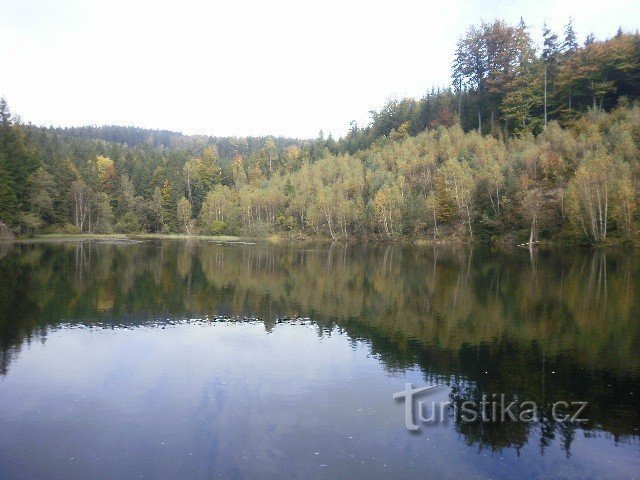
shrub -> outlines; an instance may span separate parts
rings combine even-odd
[[[122,217],[116,224],[116,232],[121,233],[136,233],[142,231],[142,225],[139,219],[135,214],[131,212],[126,212]]]

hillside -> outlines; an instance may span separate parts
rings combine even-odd
[[[46,128],[15,123],[4,99],[0,105],[0,219],[21,236],[44,232],[95,233],[171,232],[263,236],[282,233],[345,239],[354,237],[384,239],[399,237],[496,241],[507,238],[519,242],[555,239],[592,243],[638,239],[640,182],[640,35],[620,32],[610,39],[578,45],[570,22],[561,37],[545,29],[543,49],[538,53],[524,24],[512,27],[498,21],[470,28],[455,51],[451,89],[430,92],[422,99],[391,100],[382,110],[371,112],[371,123],[362,129],[354,124],[345,137],[308,140],[267,137],[240,138],[191,136],[169,131],[116,126],[64,128]]]

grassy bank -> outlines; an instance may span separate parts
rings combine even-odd
[[[513,236],[504,236],[489,242],[472,241],[468,238],[454,235],[435,239],[427,237],[395,236],[391,238],[378,236],[339,238],[333,239],[320,235],[316,236],[299,233],[285,233],[273,234],[266,237],[256,237],[173,234],[156,234],[148,233],[126,234],[72,234],[53,233],[37,235],[32,237],[17,237],[10,239],[2,238],[0,242],[7,243],[58,243],[88,241],[93,240],[102,242],[129,243],[150,240],[188,240],[235,244],[264,242],[274,244],[329,244],[333,243],[348,244],[382,243],[411,244],[423,246],[484,244],[504,248],[526,247]],[[566,247],[585,248],[615,248],[638,247],[638,243],[614,237],[605,241],[594,244],[577,243],[566,239],[544,240],[535,243],[534,248]]]
[[[3,240],[8,242],[31,243],[37,243],[46,242],[50,243],[63,242],[68,242],[92,240],[107,241],[129,241],[159,239],[181,239],[204,240],[225,243],[233,243],[251,241],[255,240],[233,236],[215,236],[193,235],[171,234],[152,234],[142,233],[140,234],[49,234],[37,235],[33,237],[17,237],[13,239]]]

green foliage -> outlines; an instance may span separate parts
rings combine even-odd
[[[19,124],[15,123],[7,104],[4,98],[0,98],[0,221],[4,221],[9,226],[15,226],[20,216],[20,211],[23,207],[28,197],[29,191],[29,185],[28,178],[38,167],[40,163],[36,149],[27,142],[25,132]]]
[[[116,232],[121,233],[134,233],[142,231],[142,226],[139,218],[132,212],[126,212],[117,223],[115,227]]]
[[[216,138],[126,127],[83,127],[57,130],[21,125],[14,121],[4,100],[0,102],[0,218],[13,229],[28,233],[48,229],[95,233],[147,231],[265,236],[272,233],[293,231],[339,239],[362,237],[382,239],[406,235],[438,239],[449,236],[492,241],[506,235],[523,240],[567,237],[596,243],[612,236],[631,239],[638,237],[640,172],[640,71],[640,35],[621,32],[613,38],[579,46],[570,21],[561,38],[545,26],[543,51],[537,54],[526,26],[494,21],[469,28],[458,43],[454,57],[451,88],[430,90],[422,99],[392,99],[378,111],[372,111],[370,124],[360,128],[355,122],[343,139],[321,134],[314,140],[275,138]]]
[[[45,168],[41,166],[28,177],[29,187],[29,200],[31,211],[36,215],[49,222],[52,222],[54,211],[54,199],[58,194],[56,187],[54,178]]]
[[[33,213],[29,212],[21,212],[19,220],[19,231],[29,236],[33,235],[40,230],[44,223],[42,219],[37,215]]]
[[[201,232],[208,235],[224,235],[227,231],[227,224],[220,220],[215,220],[205,229]]]
[[[183,233],[189,234],[193,234],[193,229],[192,208],[191,203],[183,196],[179,201],[177,205],[177,220],[180,227]]]
[[[598,242],[610,237],[635,238],[640,213],[637,204],[640,173],[640,108],[625,100],[610,113],[592,111],[574,121],[569,129],[552,120],[538,136],[523,130],[518,136],[501,139],[472,132],[466,133],[456,124],[409,135],[406,125],[393,132],[393,138],[352,154],[335,154],[326,149],[314,159],[310,150],[290,148],[285,152],[274,150],[272,144],[247,161],[236,155],[226,178],[214,149],[192,156],[163,157],[149,170],[154,189],[136,183],[137,175],[125,159],[131,152],[125,150],[123,155],[103,151],[94,156],[92,149],[87,160],[54,158],[32,172],[26,179],[29,194],[23,210],[17,206],[12,176],[0,175],[0,193],[6,200],[0,206],[12,206],[14,227],[24,234],[35,233],[52,224],[75,224],[57,230],[92,233],[149,231],[260,236],[293,231],[339,239],[354,237],[393,238],[403,235],[440,239],[451,235],[489,242],[509,234],[523,241],[566,236],[582,241]],[[193,200],[201,203],[198,212],[188,197],[190,192]]]
[[[18,213],[20,204],[16,193],[15,182],[5,167],[0,156],[0,221],[4,222],[9,225],[13,225],[15,223]]]
[[[52,231],[57,234],[64,234],[73,235],[80,234],[81,232],[80,228],[77,226],[69,223],[65,223],[67,224],[60,225],[54,228]]]
[[[99,192],[94,199],[95,205],[95,211],[96,219],[94,229],[95,233],[99,233],[103,234],[112,233],[113,229],[114,217],[109,197],[106,192]],[[118,223],[117,228],[124,233],[140,232],[141,227],[140,222],[137,216],[132,212],[127,212]]]

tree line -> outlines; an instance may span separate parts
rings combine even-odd
[[[597,42],[591,33],[581,46],[570,18],[562,33],[555,33],[544,24],[542,31],[542,48],[537,49],[532,39],[530,30],[522,20],[516,27],[499,20],[470,27],[458,41],[452,64],[451,88],[433,89],[421,99],[391,99],[380,111],[372,111],[370,124],[360,129],[355,122],[338,147],[340,151],[352,153],[360,149],[368,147],[379,138],[405,132],[414,135],[426,129],[453,125],[457,120],[465,131],[477,129],[484,134],[503,136],[531,133],[538,134],[550,120],[556,120],[563,126],[569,126],[587,110],[595,108],[608,111],[615,107],[621,95],[633,100],[640,97],[640,35],[618,31],[613,38]]]
[[[595,244],[613,238],[627,240],[637,238],[640,160],[640,35],[618,32],[613,38],[597,42],[591,36],[579,47],[570,21],[561,37],[545,28],[543,49],[537,53],[524,22],[514,27],[498,21],[471,27],[459,42],[453,59],[452,88],[428,93],[423,99],[394,100],[372,115],[370,124],[363,129],[354,124],[344,138],[336,140],[321,133],[316,140],[300,140],[270,137],[250,138],[217,138],[127,127],[45,128],[25,125],[13,118],[4,99],[0,103],[0,220],[19,234],[46,232],[82,233],[139,232],[261,236],[285,232],[342,239],[357,237],[385,239],[403,236],[442,239],[452,237],[489,241],[506,238],[531,242],[554,237]]]

